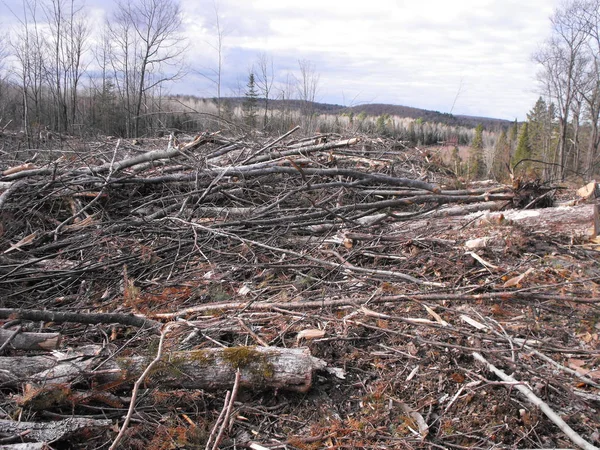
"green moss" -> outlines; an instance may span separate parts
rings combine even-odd
[[[266,379],[274,377],[274,369],[273,365],[268,358],[268,354],[259,351],[254,347],[233,347],[224,349],[222,356],[224,361],[236,369],[245,370],[258,377],[262,377]]]
[[[182,353],[178,358],[185,360],[182,355],[185,355],[189,361],[194,361],[203,366],[213,365],[216,359],[214,352],[209,352],[202,350],[194,350],[188,352]]]
[[[264,355],[256,350],[255,347],[233,347],[223,349],[223,359],[233,367],[236,369],[243,369],[248,367],[252,363],[264,359]]]

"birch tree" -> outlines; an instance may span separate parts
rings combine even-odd
[[[126,129],[129,136],[139,136],[142,111],[146,108],[149,94],[166,83],[180,78],[184,72],[183,55],[186,49],[185,40],[181,35],[182,21],[180,6],[175,0],[134,0],[130,2],[119,0],[112,18],[107,24],[108,30],[112,45],[111,52],[111,62],[116,83],[127,114]]]

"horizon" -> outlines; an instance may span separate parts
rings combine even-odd
[[[440,0],[430,0],[408,5],[389,0],[349,6],[344,2],[336,0],[327,3],[308,0],[301,5],[289,2],[222,0],[181,0],[184,34],[191,44],[185,59],[190,69],[185,78],[170,84],[168,90],[173,95],[195,95],[201,97],[215,97],[215,86],[211,78],[216,62],[214,24],[218,13],[223,36],[222,97],[233,95],[245,86],[248,73],[261,52],[272,58],[275,78],[283,85],[288,77],[298,76],[298,60],[310,61],[319,77],[319,88],[314,101],[351,107],[366,104],[389,104],[465,116],[523,121],[540,94],[536,80],[537,66],[531,60],[531,55],[550,33],[549,17],[559,0],[533,0],[525,5],[515,0],[466,0],[457,5],[449,5]],[[97,31],[115,5],[96,0],[87,1],[87,16]],[[0,5],[0,23],[10,26],[15,24],[21,0],[4,0]]]

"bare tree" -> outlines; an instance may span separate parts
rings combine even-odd
[[[54,105],[55,126],[58,131],[68,131],[76,120],[78,91],[84,67],[83,59],[86,43],[90,33],[84,9],[73,0],[50,0],[44,7],[46,19],[50,30],[46,38],[48,52],[50,56],[47,62],[46,73],[48,86],[53,95]]]
[[[290,101],[293,99],[296,92],[297,79],[292,73],[287,73],[283,82],[278,83],[278,89],[279,93],[278,98],[281,102],[280,113],[281,128],[277,131],[283,132],[287,131],[292,125],[292,115],[290,105]]]
[[[584,166],[587,173],[591,174],[594,169],[595,163],[598,157],[600,144],[600,132],[599,128],[600,114],[600,0],[590,0],[584,3],[582,20],[585,21],[590,37],[587,50],[588,55],[588,62],[583,82],[581,86],[580,92],[587,110],[587,117],[589,121],[591,129],[590,135],[588,141],[588,147]]]
[[[42,106],[43,83],[45,66],[44,61],[44,49],[46,44],[38,22],[38,4],[36,0],[24,0],[21,16],[13,12],[13,14],[18,23],[17,29],[10,42],[16,62],[13,66],[12,70],[21,89],[23,130],[29,146],[33,144],[34,130],[39,133],[43,117]]]
[[[299,64],[300,76],[296,79],[298,95],[302,105],[301,111],[305,122],[305,132],[311,132],[314,125],[313,115],[314,113],[314,104],[318,88],[320,76],[316,71],[314,63],[306,60],[299,60],[298,63]]]
[[[264,100],[264,106],[263,127],[266,128],[268,123],[269,107],[269,102],[273,87],[274,79],[274,74],[273,59],[265,53],[259,53],[256,64],[257,66],[255,81],[257,87]]]
[[[124,102],[128,117],[127,122],[127,134],[135,136],[139,135],[142,110],[147,95],[165,83],[180,78],[184,72],[183,54],[186,48],[185,40],[181,35],[182,22],[180,6],[175,0],[135,0],[131,2],[119,0],[113,17],[107,24],[112,44],[111,61],[120,94]]]
[[[559,111],[559,138],[555,161],[559,170],[557,175],[564,179],[567,167],[568,143],[568,125],[577,89],[580,84],[585,64],[585,45],[589,36],[588,24],[581,20],[584,3],[577,0],[570,3],[562,5],[551,18],[553,35],[534,56],[534,60],[542,66],[541,80],[557,103]]]
[[[222,117],[223,112],[222,91],[222,81],[224,60],[225,56],[224,51],[224,44],[227,31],[220,14],[219,5],[218,0],[213,1],[214,20],[213,24],[214,34],[214,41],[207,41],[208,45],[213,48],[216,53],[217,60],[216,67],[205,67],[200,70],[196,70],[195,72],[213,84],[215,88],[217,112],[218,117]],[[243,88],[237,90],[243,93]]]

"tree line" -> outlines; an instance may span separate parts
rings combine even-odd
[[[461,127],[450,114],[443,125],[419,118],[404,118],[382,112],[374,116],[355,109],[325,114],[315,106],[320,77],[313,62],[299,59],[297,72],[276,80],[272,57],[262,53],[248,70],[234,96],[243,100],[237,103],[223,95],[223,56],[227,34],[215,7],[213,29],[216,67],[201,72],[188,66],[185,61],[187,46],[182,23],[182,13],[178,0],[117,0],[100,29],[94,29],[87,10],[79,0],[23,0],[21,10],[12,12],[16,22],[10,35],[0,36],[0,130],[9,126],[23,131],[30,145],[48,133],[91,133],[136,137],[171,128],[187,129],[208,128],[207,119],[218,127],[227,121],[250,129],[257,128],[272,131],[285,131],[290,125],[300,123],[305,131],[374,133],[393,137],[418,145],[471,146],[468,157],[460,157],[456,148],[452,158],[458,172],[464,175],[504,179],[514,172],[547,179],[563,179],[573,174],[588,176],[599,173],[600,119],[600,0],[569,0],[559,6],[551,18],[552,33],[532,58],[539,64],[540,97],[523,122],[507,127],[501,124],[486,124],[486,129]],[[214,83],[215,97],[199,109],[198,102],[181,101],[181,96],[166,96],[166,84],[181,80],[192,71]]]
[[[551,18],[551,34],[532,57],[540,68],[538,78],[542,94],[527,115],[527,120],[519,128],[519,134],[511,139],[505,134],[501,134],[498,139],[492,171],[498,177],[506,176],[506,166],[517,172],[546,179],[563,180],[568,177],[591,177],[600,173],[600,134],[599,130],[600,110],[600,0],[570,0],[562,3],[555,11]]]

